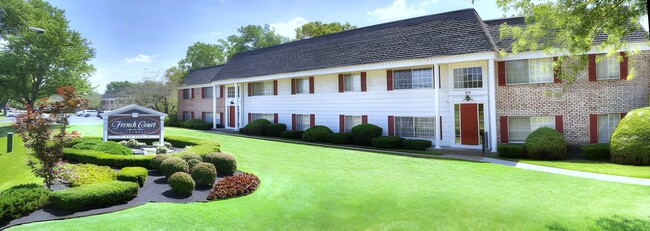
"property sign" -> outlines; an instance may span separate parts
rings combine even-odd
[[[108,116],[108,139],[130,139],[132,138],[137,139],[139,138],[144,139],[159,138],[161,129],[160,118],[159,116],[141,116],[137,117],[127,116]]]

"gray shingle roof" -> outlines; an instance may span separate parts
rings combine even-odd
[[[180,84],[181,86],[203,84],[210,83],[217,73],[221,70],[224,65],[222,64],[223,65],[219,65],[201,68],[190,71],[183,79]]]

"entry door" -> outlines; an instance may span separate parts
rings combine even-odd
[[[479,145],[479,137],[478,108],[478,104],[460,104],[460,114],[461,140],[461,144],[466,145]]]
[[[229,121],[228,126],[231,127],[235,127],[235,106],[229,106]]]

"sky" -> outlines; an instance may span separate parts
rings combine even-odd
[[[71,29],[78,31],[91,42],[96,51],[96,56],[91,62],[97,70],[90,79],[98,93],[104,93],[106,83],[113,81],[140,81],[144,77],[152,77],[177,64],[185,55],[187,47],[198,41],[208,43],[214,43],[235,33],[240,26],[269,24],[281,35],[294,38],[296,28],[310,21],[335,22],[346,22],[361,27],[402,19],[468,8],[475,8],[483,20],[503,17],[504,13],[498,9],[494,1],[479,0],[473,5],[470,1],[456,0],[333,0],[324,1],[302,0],[268,0],[264,1],[244,0],[100,0],[86,1],[63,0],[48,0],[52,5],[64,10]],[[644,27],[648,28],[646,19]]]

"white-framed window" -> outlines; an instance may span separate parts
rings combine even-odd
[[[203,97],[201,98],[212,98],[213,94],[213,88],[211,87],[203,87],[202,89],[203,95],[202,95]]]
[[[620,78],[620,64],[617,59],[618,55],[613,55],[608,57],[606,56],[600,56],[600,60],[599,61],[596,65],[597,80],[618,79]]]
[[[298,94],[309,94],[309,79],[307,78],[298,78],[300,79],[295,79],[295,93]]]
[[[274,121],[274,114],[264,113],[251,113],[251,121],[253,121],[259,119],[265,119],[273,123]]]
[[[228,87],[227,90],[227,97],[230,98],[235,98],[235,87]],[[238,94],[237,94],[238,96],[240,95]]]
[[[253,83],[251,84],[252,90],[252,92],[251,92],[253,96],[270,95],[273,95],[273,82],[271,81],[267,81],[263,82],[259,82]]]
[[[360,75],[344,74],[344,91],[347,92],[357,92],[361,90],[361,84]]]
[[[192,97],[192,89],[190,88],[188,89],[183,89],[183,99],[191,99]]]
[[[420,138],[431,139],[435,138],[435,117],[395,117],[395,135],[400,137],[415,138]]]
[[[433,88],[433,83],[432,68],[420,68],[422,69],[417,69],[399,70],[393,71],[393,81],[394,89],[402,89],[425,88]]]
[[[538,83],[548,83],[554,81],[553,64],[552,58],[537,58],[539,59],[517,60],[511,61],[507,61],[505,65],[506,67],[506,80],[507,84],[515,84]]]
[[[296,117],[296,126],[295,130],[305,131],[306,130],[311,127],[310,119],[310,115],[308,114],[297,114]]]
[[[609,143],[610,138],[614,130],[620,121],[621,119],[620,114],[605,114],[603,115],[598,115],[597,127],[598,129],[598,143]]]
[[[189,120],[194,118],[192,118],[192,113],[189,111],[183,111],[183,115],[182,113],[183,119],[182,117],[183,121]]]
[[[211,112],[203,112],[203,118],[204,122],[208,123],[212,123],[213,121],[213,113]]]
[[[508,134],[509,142],[517,143],[520,142],[524,142],[528,135],[533,131],[541,127],[547,127],[555,129],[555,116],[542,116],[540,117],[508,117]]]
[[[355,126],[362,124],[362,116],[345,116],[344,119],[344,131],[347,132],[351,132],[351,129]]]
[[[454,89],[480,88],[484,87],[483,86],[482,71],[482,67],[466,67],[462,68],[457,68],[453,69],[454,85]]]

